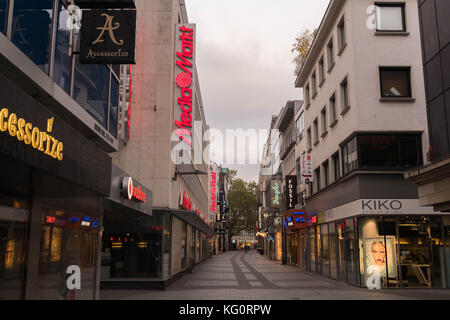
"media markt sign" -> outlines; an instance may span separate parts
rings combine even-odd
[[[85,64],[135,64],[136,26],[136,10],[83,10],[81,26],[80,51],[80,63]]]

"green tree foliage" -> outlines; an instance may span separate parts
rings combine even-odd
[[[230,237],[237,235],[242,231],[246,231],[250,232],[254,231],[255,225],[257,218],[258,205],[256,191],[257,186],[256,182],[247,182],[239,178],[235,177],[236,173],[231,178],[231,187],[228,193],[228,197],[230,209]]]

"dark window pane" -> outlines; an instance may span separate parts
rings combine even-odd
[[[55,57],[54,64],[54,80],[66,93],[70,94],[71,68],[71,63],[72,59],[69,53],[70,31],[67,26],[66,22],[69,17],[69,14],[65,7],[61,3],[59,4],[58,25],[56,39]]]
[[[9,3],[8,5],[9,0],[0,0],[0,32],[4,33],[5,35],[6,31],[7,15]]]
[[[76,101],[101,124],[102,124],[105,129],[107,125],[108,107],[108,100],[109,88],[108,88],[110,73],[108,68],[104,65],[83,65],[79,63],[78,55],[75,58],[75,70],[74,91],[73,96]]]
[[[450,1],[446,0],[436,0],[436,4],[437,22],[439,30],[440,49],[444,47],[450,42],[450,18],[449,20],[450,12]]]
[[[109,131],[116,139],[117,137],[118,123],[118,115],[119,93],[119,84],[115,77],[113,75],[111,78],[111,85],[110,106],[110,115]]]
[[[14,5],[12,32],[12,40],[15,45],[45,72],[48,73],[50,56],[51,44],[53,5],[53,0],[15,0]]]
[[[398,137],[394,136],[383,136],[364,136],[360,137],[360,150],[361,164],[362,168],[369,167],[394,167],[399,164],[398,145]]]
[[[420,153],[419,155],[420,149],[419,140],[415,137],[401,137],[399,145],[400,149],[400,161],[399,165],[402,167],[412,167],[420,165]]]
[[[425,70],[426,83],[427,95],[427,101],[432,100],[442,93],[442,88],[441,65],[441,60],[439,55],[431,60],[424,66]]]
[[[450,46],[448,46],[442,50],[441,53],[442,72],[443,84],[443,90],[446,90],[450,88]]]
[[[433,154],[435,159],[441,158],[449,153],[449,143],[448,124],[446,120],[445,114],[445,110],[444,97],[441,95],[430,103],[428,107],[430,112],[428,113],[430,126],[430,135],[431,145],[433,148]]]
[[[380,68],[381,89],[382,93],[382,97],[411,97],[410,80],[410,70],[405,68]]]
[[[437,53],[439,49],[438,34],[437,28],[435,2],[433,1],[426,1],[422,6],[420,11],[421,15],[422,31],[422,37],[424,53],[425,61],[427,61],[433,57]]]

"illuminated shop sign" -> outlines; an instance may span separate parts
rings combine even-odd
[[[2,108],[0,111],[0,131],[9,135],[17,138],[17,140],[57,160],[62,161],[63,159],[63,143],[49,134],[53,131],[54,118],[53,117],[47,120],[47,126],[46,131],[42,131],[36,126],[15,114],[16,113],[10,113],[7,108]]]
[[[271,207],[274,208],[280,208],[280,196],[281,192],[280,188],[281,182],[280,180],[272,180],[271,183]]]
[[[146,202],[146,194],[143,190],[142,192],[142,187],[139,185],[135,185],[133,179],[130,177],[124,177],[122,181],[122,195],[125,199],[132,200],[144,203]]]
[[[175,134],[188,145],[192,148],[192,123],[194,116],[193,99],[194,101],[194,82],[195,48],[195,24],[184,24],[182,25],[177,25],[175,39],[176,43],[175,52],[175,90],[174,104]]]
[[[216,212],[217,194],[216,184],[217,182],[216,176],[216,172],[212,171],[211,173],[210,190],[210,201],[211,201],[210,206],[210,210],[214,215]]]
[[[293,209],[294,209],[296,204],[297,204],[297,177],[295,176],[286,176],[286,192],[287,208],[288,210]]]
[[[87,64],[135,64],[136,26],[136,10],[84,10],[82,16],[80,46],[80,63]]]
[[[310,154],[306,154],[301,156],[301,180],[306,182],[307,183],[312,182],[313,180],[312,161],[312,155]]]

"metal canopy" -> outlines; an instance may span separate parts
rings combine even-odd
[[[134,0],[75,0],[74,3],[82,9],[118,9],[122,8],[131,9],[136,9],[135,5]]]

